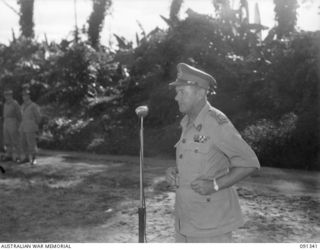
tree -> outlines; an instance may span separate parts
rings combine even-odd
[[[34,0],[18,0],[18,4],[20,5],[20,18],[19,23],[21,32],[21,36],[23,36],[27,38],[33,38],[34,36],[34,27],[33,16],[34,4]]]
[[[298,7],[297,0],[274,0],[275,7],[274,12],[275,10],[275,20],[277,21],[276,34],[278,39],[281,39],[286,36],[290,35],[293,31],[294,33],[297,20],[297,9]]]
[[[175,22],[179,21],[179,17],[178,16],[183,3],[183,0],[172,0],[170,8],[170,20],[173,22]]]
[[[92,47],[96,49],[99,44],[100,40],[100,33],[103,27],[103,24],[106,12],[111,6],[112,4],[112,0],[93,0],[93,10],[88,21],[89,26],[88,29],[88,39]]]
[[[215,9],[217,17],[221,18],[225,18],[230,15],[231,8],[230,5],[230,1],[228,0],[212,0],[212,3]]]
[[[163,17],[165,16],[160,15],[163,20],[167,23],[170,28],[173,28],[178,25],[179,21],[180,21],[179,17],[179,13],[181,9],[183,2],[183,0],[172,0],[171,2],[170,9],[169,18]]]

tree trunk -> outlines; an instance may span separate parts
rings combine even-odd
[[[88,39],[90,43],[93,48],[97,48],[100,42],[100,33],[103,27],[103,24],[106,12],[111,6],[113,1],[109,0],[93,0],[93,10],[88,21],[89,26],[88,29]]]
[[[28,38],[34,38],[34,25],[33,18],[34,4],[34,0],[18,0],[18,4],[20,5],[20,18],[19,22],[21,34],[21,36]]]

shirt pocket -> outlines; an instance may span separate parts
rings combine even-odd
[[[198,174],[202,173],[207,167],[207,166],[209,162],[210,154],[210,150],[211,148],[209,143],[207,142],[205,143],[195,143],[194,150],[193,149],[195,159],[197,160],[199,168],[198,169]]]
[[[197,154],[199,153],[202,154],[206,154],[210,151],[210,147],[209,143],[205,143],[195,142],[194,141],[187,143],[183,143],[183,147],[182,145],[183,150],[190,151]]]
[[[232,217],[232,203],[229,189],[225,189],[215,193],[211,195],[205,196],[200,195],[194,196],[190,203],[188,214],[189,214],[190,221],[196,228],[203,229],[214,229],[222,225]]]
[[[209,143],[207,142],[203,143],[198,143],[198,147],[199,153],[203,155],[207,155],[209,153],[210,149],[211,148]]]

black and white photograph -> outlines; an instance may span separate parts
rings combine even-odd
[[[257,247],[301,249],[320,249],[320,0],[0,0],[0,249],[36,248],[73,249],[99,249],[109,247],[107,243],[121,243],[118,247],[140,247],[131,243],[169,243],[168,248],[193,247],[174,243],[198,243],[200,247],[231,249],[248,246]],[[162,244],[151,244],[153,248]]]

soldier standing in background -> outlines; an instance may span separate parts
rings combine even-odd
[[[32,165],[35,164],[37,149],[37,134],[39,130],[39,125],[41,118],[40,109],[38,105],[31,100],[30,95],[30,90],[24,87],[22,94],[23,101],[22,108],[22,121],[20,127],[21,138],[21,142],[24,158],[21,162],[22,163],[30,162]]]
[[[1,153],[4,152],[4,148],[3,135],[3,106],[4,104],[2,99],[0,99],[0,132],[1,130],[0,135],[0,151]],[[1,156],[2,158],[2,155]]]
[[[4,157],[1,159],[4,161],[15,161],[20,162],[20,144],[19,127],[22,118],[21,114],[21,110],[19,105],[17,101],[13,99],[13,90],[5,90],[4,93],[5,101],[3,111],[3,136],[5,151],[6,151]]]

